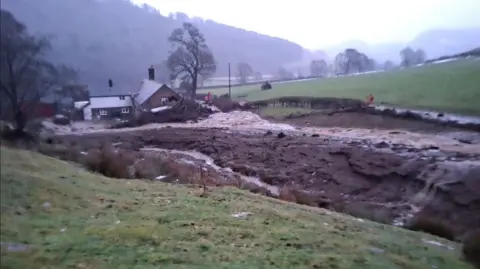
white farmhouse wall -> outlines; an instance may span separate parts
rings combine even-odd
[[[83,108],[84,118],[84,120],[92,120],[92,114],[91,105],[87,105],[87,106]]]

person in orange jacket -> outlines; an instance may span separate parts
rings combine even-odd
[[[374,101],[374,96],[371,94],[370,93],[367,97],[367,102],[366,100],[367,105],[372,105]]]

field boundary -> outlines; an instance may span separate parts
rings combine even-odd
[[[356,99],[346,98],[320,97],[310,97],[289,96],[265,100],[249,102],[249,106],[255,110],[271,107],[288,107],[303,108],[317,110],[323,110],[323,113],[327,113],[331,115],[338,113],[344,113],[357,112],[369,114],[385,116],[415,120],[433,123],[445,126],[460,128],[475,131],[480,131],[480,118],[478,122],[461,122],[448,119],[449,114],[445,113],[432,111],[428,112],[419,112],[413,109],[408,108],[375,106],[371,105],[367,106],[364,101]],[[286,117],[302,117],[310,115],[310,114],[292,115]],[[317,111],[312,113],[321,113]]]

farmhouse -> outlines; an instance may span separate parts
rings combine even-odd
[[[153,80],[149,79],[144,79],[141,83],[138,93],[134,95],[134,100],[136,107],[148,110],[159,107],[164,106],[166,102],[171,101],[177,101],[181,99],[181,95],[166,85],[158,83]]]
[[[83,108],[84,118],[87,120],[93,119],[97,120],[104,119],[111,119],[116,118],[127,119],[132,117],[133,113],[132,94],[125,91],[115,91],[111,90],[110,93],[99,94],[90,96],[90,100],[88,105],[84,105]]]
[[[78,113],[75,117],[79,119],[90,120],[111,119],[115,118],[126,119],[133,117],[137,111],[150,111],[151,109],[163,106],[170,101],[177,101],[182,98],[180,94],[164,84],[161,84],[155,81],[154,69],[150,67],[148,74],[149,78],[142,81],[137,92],[126,90],[120,90],[112,88],[112,83],[109,81],[110,88],[106,93],[91,95],[88,102],[75,102],[75,107]]]
[[[93,95],[90,98],[88,102],[75,102],[75,107],[78,113],[75,117],[78,119],[91,120],[112,119],[114,118],[127,119],[133,117],[136,110],[150,110],[157,107],[164,106],[166,102],[181,99],[181,96],[165,84],[160,84],[152,80],[145,79],[141,83],[140,87],[137,93],[133,94],[126,91],[114,91],[113,89],[106,93]]]
[[[72,116],[72,119],[75,120],[84,120],[88,119],[90,120],[92,119],[90,105],[90,101],[78,101],[74,102],[74,112]]]

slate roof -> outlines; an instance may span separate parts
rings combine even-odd
[[[138,91],[138,95],[135,97],[135,101],[139,103],[139,104],[143,104],[146,101],[158,90],[163,87],[167,87],[167,88],[172,90],[171,88],[164,84],[159,83],[155,81],[144,79],[141,83]],[[176,92],[175,90],[172,91]]]
[[[90,94],[90,97],[99,97],[118,96],[129,96],[134,94],[136,89],[132,87],[122,86],[124,87],[115,87],[115,86],[111,88],[106,87],[100,88],[94,88]]]

